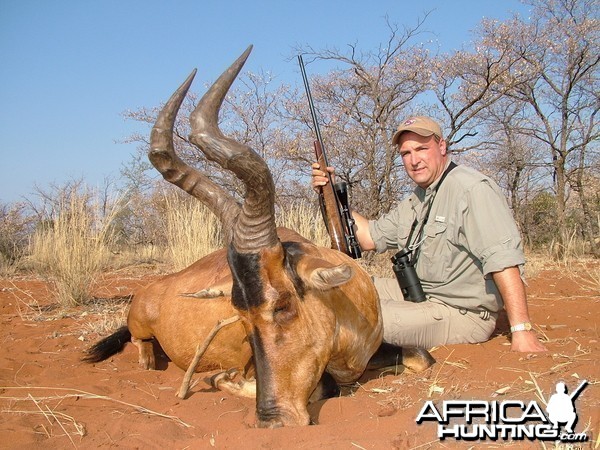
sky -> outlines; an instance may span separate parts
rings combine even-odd
[[[121,142],[135,132],[149,133],[149,129],[123,117],[124,111],[156,106],[165,101],[194,67],[199,69],[193,89],[199,92],[233,62],[250,43],[255,46],[243,71],[270,72],[280,83],[302,83],[293,48],[309,45],[315,49],[340,48],[353,44],[364,50],[374,50],[390,36],[386,22],[411,27],[427,12],[424,40],[430,40],[444,52],[467,46],[473,31],[483,18],[506,19],[516,12],[526,18],[529,8],[516,0],[374,0],[370,2],[363,0],[218,0],[0,0],[0,205],[34,198],[36,187],[45,188],[82,177],[90,187],[101,186],[106,178],[118,179],[121,167],[132,159],[136,145]],[[325,68],[316,63],[306,68],[310,76]]]

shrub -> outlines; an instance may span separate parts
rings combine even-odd
[[[91,287],[101,270],[105,268],[110,256],[109,248],[113,239],[111,231],[111,220],[115,217],[117,201],[112,208],[100,203],[87,190],[79,191],[74,190],[67,193],[63,190],[58,199],[55,217],[44,222],[45,226],[39,228],[33,235],[30,246],[30,259],[37,271],[50,281],[59,303],[64,306],[72,306],[84,303],[91,298]]]
[[[0,274],[7,275],[14,273],[21,259],[25,255],[28,240],[28,236],[30,228],[30,220],[26,215],[24,211],[24,204],[16,203],[14,204],[7,204],[0,205]]]

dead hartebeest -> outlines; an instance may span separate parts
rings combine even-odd
[[[306,403],[322,378],[326,376],[341,384],[356,381],[382,343],[382,321],[377,293],[369,276],[353,259],[338,251],[316,246],[290,230],[276,229],[274,213],[274,183],[265,161],[249,147],[223,135],[218,126],[218,114],[223,100],[251,51],[250,46],[220,77],[205,94],[190,117],[192,131],[189,139],[208,159],[233,172],[245,185],[246,191],[242,205],[204,174],[184,163],[174,152],[173,128],[176,115],[194,77],[195,70],[173,95],[161,111],[152,130],[149,158],[166,180],[176,185],[208,206],[221,219],[228,247],[209,255],[182,271],[162,278],[134,295],[126,326],[88,350],[87,361],[101,361],[121,350],[129,338],[139,348],[140,364],[146,368],[155,368],[151,339],[156,338],[167,355],[177,366],[186,369],[192,360],[197,345],[203,341],[217,322],[237,314],[241,320],[219,331],[203,356],[197,371],[237,368],[245,375],[256,378],[256,413],[258,426],[307,425],[310,421]],[[426,351],[405,352],[400,362],[422,370],[433,362]],[[234,393],[237,385],[226,380],[218,386]]]

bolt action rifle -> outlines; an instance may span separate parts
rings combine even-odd
[[[327,175],[329,182],[324,186],[320,188],[319,199],[321,210],[326,227],[331,239],[331,248],[336,249],[356,259],[361,258],[361,249],[354,232],[354,222],[349,207],[347,183],[340,181],[333,184],[331,174],[327,171],[328,163],[321,135],[302,56],[298,54],[298,59],[304,83],[316,136],[314,144],[316,158],[321,168]]]

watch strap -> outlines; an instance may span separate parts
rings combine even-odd
[[[532,326],[530,322],[525,322],[510,327],[511,334],[512,332],[525,331],[530,331],[532,328]]]

